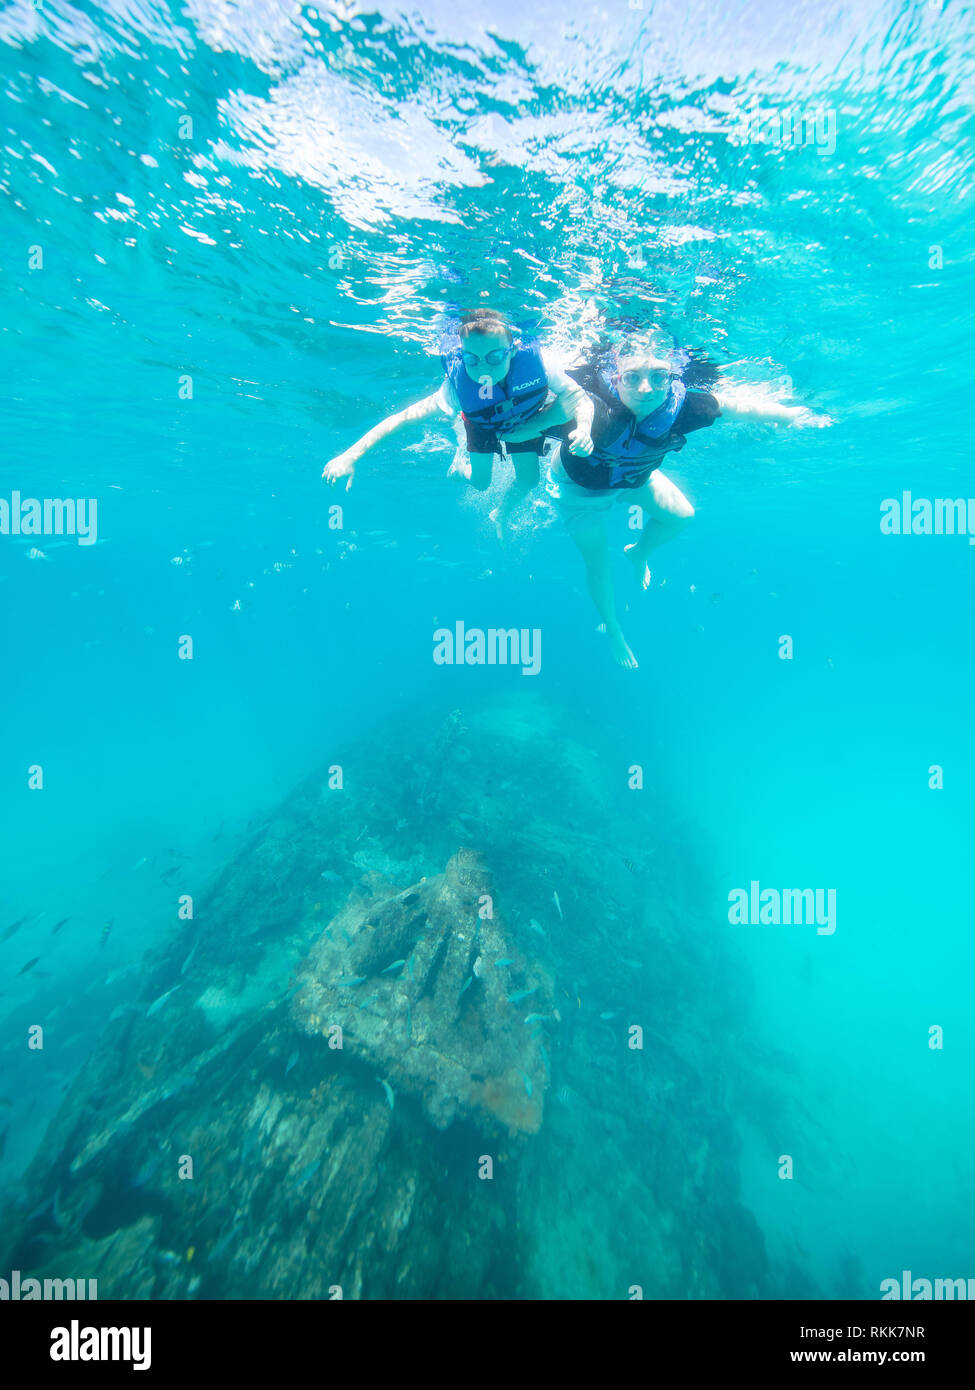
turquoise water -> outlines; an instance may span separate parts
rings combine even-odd
[[[711,1159],[688,1153],[689,1115],[679,1105],[644,1123],[618,1071],[585,1073],[599,1099],[634,1117],[613,1149],[619,1208],[584,1197],[594,1183],[581,1158],[560,1158],[578,1229],[530,1227],[510,1273],[474,1296],[626,1297],[630,1276],[593,1234],[627,1222],[649,1145],[698,1163],[695,1182],[714,1198],[690,1233],[659,1223],[660,1244],[684,1271],[646,1294],[879,1297],[881,1279],[972,1277],[972,550],[965,535],[882,535],[881,502],[910,490],[917,499],[969,497],[973,214],[971,11],[956,5],[9,5],[1,16],[3,496],[97,498],[97,541],[0,534],[3,609],[0,949],[6,1199],[23,1202],[60,1106],[99,1048],[109,978],[177,933],[170,865],[201,896],[303,778],[369,749],[372,813],[407,786],[403,752],[459,708],[530,787],[473,848],[584,830],[640,870],[544,879],[573,910],[546,921],[543,954],[564,1001],[666,1018],[675,1052],[693,1077],[713,1080],[727,1061],[726,1025],[746,1059],[714,1104]],[[648,595],[619,587],[638,672],[623,673],[603,649],[577,557],[540,488],[503,552],[488,521],[490,494],[463,493],[445,474],[456,447],[448,426],[431,422],[381,447],[360,464],[353,490],[325,488],[323,465],[379,419],[437,388],[442,314],[453,304],[535,318],[548,345],[570,354],[600,323],[656,323],[721,363],[729,381],[832,417],[825,430],[720,421],[664,466],[697,508],[690,526],[656,557]],[[542,630],[542,672],[435,667],[432,632],[460,621]],[[809,927],[730,925],[727,893],[753,882],[836,890],[833,935]],[[586,1133],[586,1108],[563,1102],[559,1067],[586,1050],[585,1028],[555,1050],[542,1130],[508,1161],[530,1166],[549,1132]],[[658,942],[656,904],[683,925],[669,945],[688,977],[621,989],[618,955],[641,956],[648,979]],[[442,871],[437,816],[419,810],[393,835],[402,861]],[[718,1237],[720,1203],[732,1195],[755,1218],[769,1266],[763,1284],[752,1240]],[[551,743],[567,729],[593,759],[560,805]],[[72,1004],[71,1035],[24,1059],[26,1027]],[[594,919],[610,901],[638,893],[640,916],[616,942]],[[647,770],[638,814],[624,779],[635,762]],[[449,1264],[433,1293],[449,1298],[462,1286]],[[781,114],[799,112],[804,140],[782,135]]]

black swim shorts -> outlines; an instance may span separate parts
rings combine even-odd
[[[464,417],[468,449],[470,453],[489,454],[501,454],[500,440],[494,432],[485,428],[477,422]],[[536,439],[507,444],[508,454],[523,453],[537,453],[541,451],[543,442],[541,436]]]

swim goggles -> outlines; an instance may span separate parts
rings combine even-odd
[[[669,369],[665,367],[647,369],[629,369],[621,373],[619,379],[620,383],[628,389],[636,389],[644,379],[648,380],[650,385],[655,389],[662,389],[670,383],[671,373]]]
[[[491,366],[497,366],[504,362],[515,350],[515,345],[511,344],[507,348],[492,350],[482,357],[465,350],[462,354],[464,365],[469,368],[476,367],[482,363]]]

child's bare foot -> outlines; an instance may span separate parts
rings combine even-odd
[[[638,668],[637,659],[626,641],[620,629],[613,631],[607,631],[614,658],[622,668],[634,670]]]
[[[638,551],[638,543],[633,543],[624,547],[624,551],[627,555],[633,567],[638,582],[643,590],[648,590],[651,584],[651,572],[644,558]]]
[[[489,512],[489,519],[494,527],[499,544],[506,549],[511,539],[511,534],[508,524],[508,517],[503,514],[503,509],[500,505]]]
[[[617,628],[613,632],[609,631],[605,623],[600,623],[596,630],[601,634],[608,636],[614,657],[618,664],[625,669],[638,669],[637,659],[625,639],[621,630]]]

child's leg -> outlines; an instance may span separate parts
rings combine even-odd
[[[624,548],[633,565],[639,582],[644,589],[649,588],[651,578],[647,558],[650,551],[674,537],[694,515],[694,508],[679,488],[659,471],[655,470],[644,487],[633,491],[626,499],[644,509],[644,523],[640,539]]]
[[[615,660],[625,669],[636,669],[638,663],[622,632],[617,617],[610,558],[605,526],[601,520],[587,526],[573,526],[570,533],[583,558],[590,594],[605,625]]]
[[[459,445],[447,476],[460,476],[478,491],[485,491],[490,487],[496,446],[494,438],[465,417],[458,417],[454,422],[454,430]]]
[[[510,452],[509,456],[513,465],[514,477],[505,494],[499,507],[491,513],[500,540],[504,540],[510,518],[526,497],[539,484],[540,474],[540,456],[535,450],[531,452]]]
[[[455,459],[448,471],[448,475],[460,475],[478,491],[486,491],[491,485],[494,455],[490,453],[470,453],[465,456],[460,454]]]

